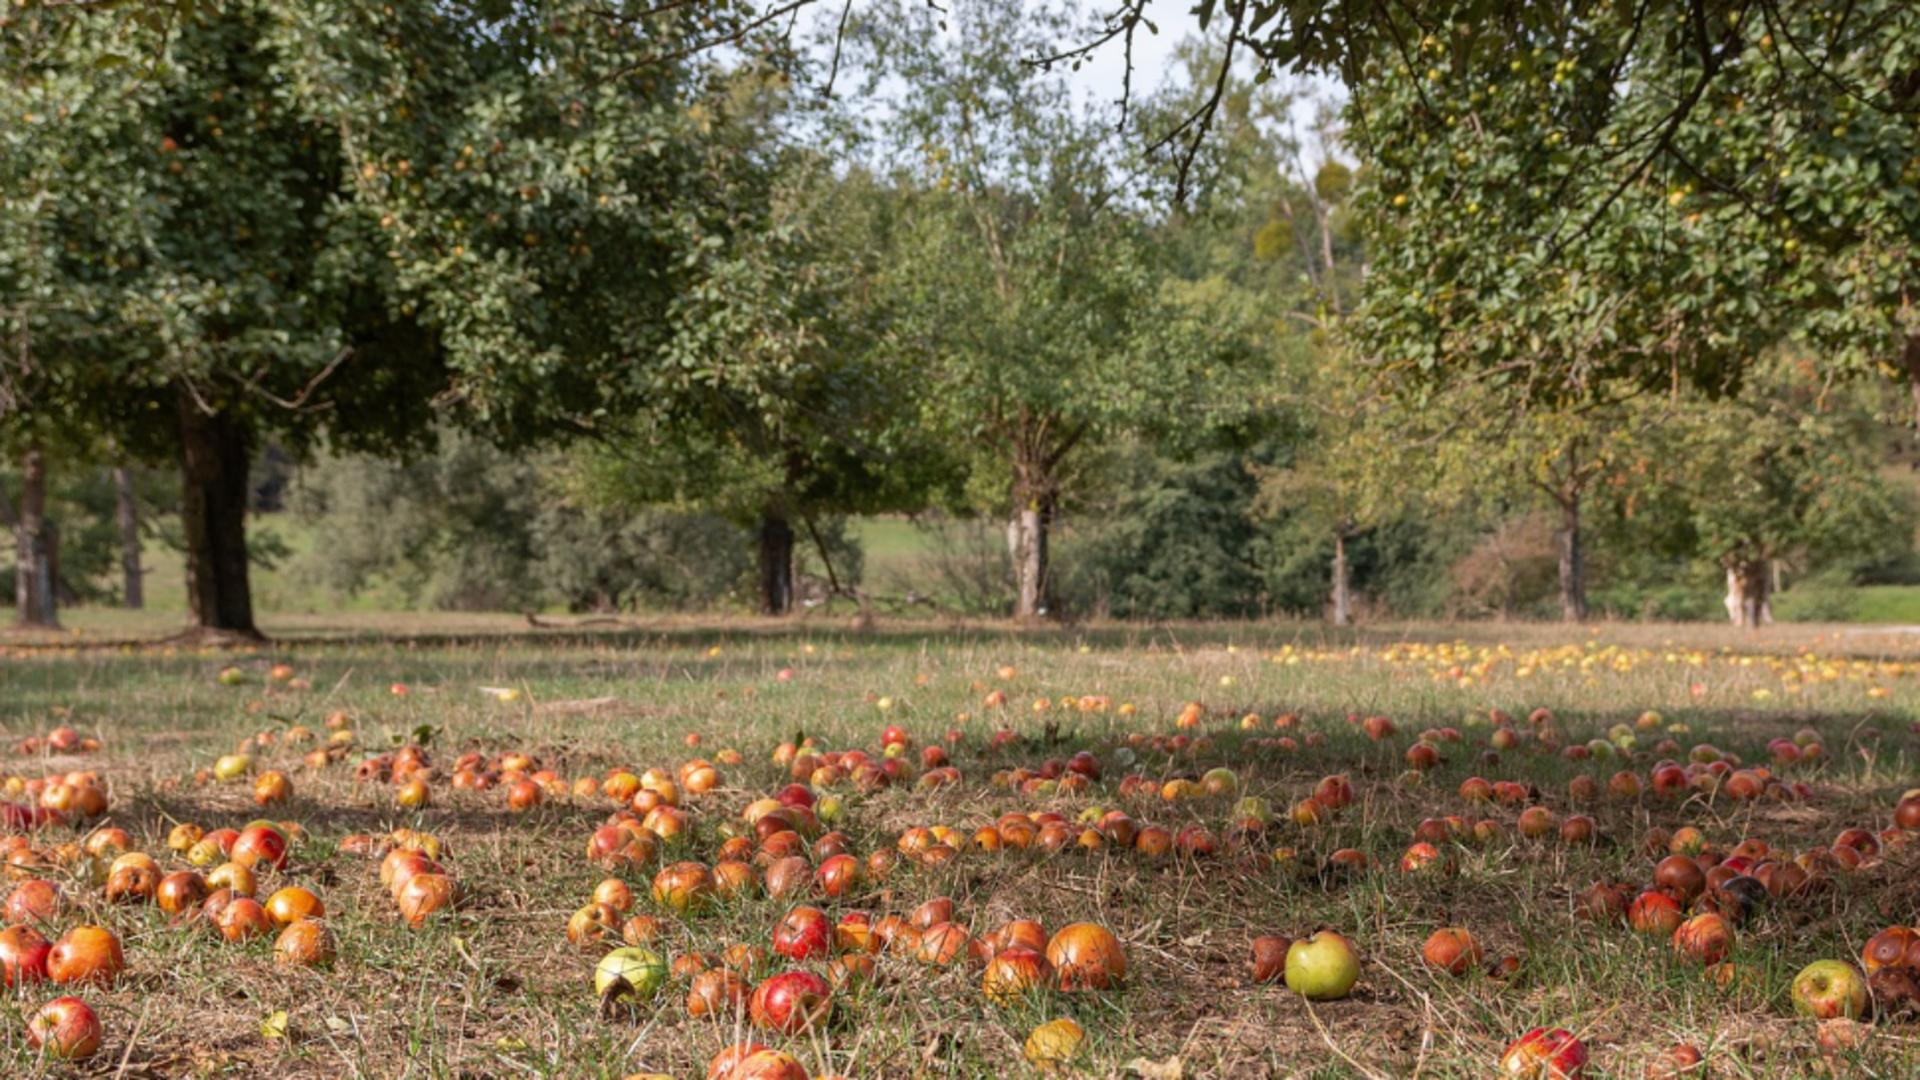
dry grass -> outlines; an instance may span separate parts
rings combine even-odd
[[[1483,1076],[1505,1041],[1537,1023],[1571,1027],[1589,1042],[1599,1075],[1638,1076],[1651,1053],[1681,1039],[1709,1049],[1717,1076],[1802,1076],[1815,1066],[1811,1028],[1782,1007],[1785,982],[1808,960],[1849,954],[1887,921],[1920,922],[1919,856],[1902,852],[1818,897],[1765,910],[1741,933],[1737,958],[1764,973],[1746,996],[1726,996],[1663,946],[1571,919],[1571,892],[1603,877],[1648,878],[1637,840],[1651,825],[1696,824],[1724,846],[1750,835],[1793,850],[1825,844],[1845,825],[1885,826],[1894,795],[1916,783],[1914,640],[1812,626],[1746,636],[1711,628],[1390,627],[1334,638],[1309,625],[1090,627],[1061,632],[889,624],[876,634],[843,634],[840,625],[666,620],[611,633],[517,632],[512,620],[309,619],[272,626],[280,644],[242,653],[104,644],[136,628],[102,622],[56,643],[13,639],[0,657],[0,718],[10,742],[65,721],[107,743],[87,764],[114,784],[112,818],[158,857],[173,821],[237,826],[257,815],[244,785],[193,784],[193,772],[247,737],[346,709],[367,752],[432,727],[434,759],[444,766],[464,750],[528,749],[567,778],[683,761],[687,732],[747,757],[698,808],[694,858],[710,856],[718,823],[785,780],[769,752],[802,729],[827,748],[874,747],[883,724],[900,722],[924,742],[958,726],[963,787],[929,794],[900,789],[856,800],[846,828],[863,854],[915,824],[976,827],[1005,811],[1123,806],[1139,820],[1226,830],[1230,799],[1121,804],[1112,790],[1122,773],[1195,774],[1222,763],[1282,811],[1330,772],[1350,775],[1360,798],[1334,822],[1309,831],[1278,823],[1257,848],[1197,863],[1150,863],[1135,855],[968,854],[941,870],[907,869],[839,907],[905,911],[930,895],[951,894],[976,929],[1016,916],[1105,922],[1127,942],[1131,979],[1117,994],[1043,997],[1009,1010],[987,1004],[972,974],[884,958],[880,984],[840,1001],[833,1028],[819,1039],[774,1039],[818,1073],[885,1076],[1022,1076],[1019,1044],[1041,1019],[1071,1014],[1087,1028],[1086,1075],[1127,1075],[1128,1063],[1178,1060],[1186,1076]],[[700,1076],[716,1050],[745,1032],[685,1015],[679,986],[634,1015],[602,1019],[588,982],[594,956],[566,944],[561,927],[604,874],[581,857],[588,833],[612,809],[604,798],[510,814],[500,792],[436,791],[436,806],[414,815],[393,809],[389,788],[354,782],[349,765],[301,770],[294,746],[259,751],[259,766],[289,769],[297,794],[276,816],[301,821],[310,836],[285,875],[324,896],[342,951],[327,973],[276,968],[265,943],[232,947],[140,908],[85,906],[126,940],[131,976],[109,992],[87,991],[109,1028],[106,1049],[80,1072],[106,1076]],[[1490,706],[1521,714],[1550,707],[1568,738],[1586,739],[1649,708],[1688,728],[1680,743],[1708,742],[1757,761],[1768,738],[1810,726],[1824,735],[1829,760],[1802,775],[1817,791],[1808,804],[1604,800],[1590,807],[1604,840],[1592,850],[1516,841],[1454,850],[1457,874],[1414,879],[1391,868],[1421,817],[1465,811],[1453,793],[1467,774],[1532,781],[1560,813],[1576,771],[1604,778],[1621,765],[1516,753],[1495,767],[1479,762]],[[457,916],[407,930],[367,860],[335,853],[342,835],[405,825],[441,835],[471,900]],[[1242,954],[1255,932],[1303,933],[1323,924],[1348,932],[1367,954],[1362,982],[1350,999],[1311,1006],[1278,988],[1246,985]],[[992,772],[1088,748],[1102,756],[1107,778],[1088,795],[1034,799],[989,786]],[[1417,962],[1428,931],[1466,925],[1494,951],[1525,957],[1517,980],[1435,977]],[[754,899],[676,925],[674,951],[764,941],[785,904]],[[1173,759],[1145,750],[1129,768],[1120,751],[1129,732],[1166,733],[1188,700],[1208,705],[1209,748]],[[1247,748],[1238,717],[1299,711],[1325,744],[1289,754]],[[1914,1027],[1886,1024],[1847,1071],[1895,1077],[1920,1068]],[[1422,727],[1447,723],[1465,734],[1421,788],[1400,785],[1401,754]],[[42,1075],[23,1038],[23,1014],[51,993],[35,987],[0,1015],[0,1076]],[[1039,737],[1043,696],[1062,725],[1060,746],[990,754],[986,736],[1003,724]],[[1335,847],[1362,848],[1384,869],[1337,883],[1310,872]],[[1400,734],[1376,745],[1344,721],[1349,712],[1392,716]],[[1088,693],[1135,705],[1138,713],[1062,711],[1060,697]],[[270,690],[266,669],[290,662],[311,689]],[[34,777],[61,763],[17,757],[0,771]],[[1296,847],[1299,870],[1253,856]],[[497,702],[478,686],[520,687],[521,701]],[[1004,712],[980,707],[990,687],[1010,692]],[[286,1037],[265,1037],[261,1022],[284,1010]],[[250,673],[239,688],[215,681],[229,663]],[[604,696],[618,708],[542,708]]]

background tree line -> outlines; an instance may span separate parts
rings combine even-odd
[[[1832,63],[1781,89],[1776,30],[1814,40],[1823,27],[1730,21],[1711,46],[1755,61],[1716,78],[1692,113],[1652,112],[1706,63],[1686,35],[1636,46],[1648,92],[1620,98],[1605,14],[1417,34],[1415,50],[1345,58],[1349,100],[1304,130],[1285,82],[1240,77],[1232,32],[1194,40],[1166,89],[1126,105],[1088,100],[1032,59],[1087,31],[1073,11],[994,2],[857,15],[818,48],[744,36],[723,52],[691,11],[556,0],[531,5],[227,4],[211,10],[24,8],[7,15],[0,197],[1,410],[17,618],[52,623],[60,603],[137,599],[140,559],[179,551],[193,624],[209,632],[254,633],[251,569],[274,564],[336,597],[387,584],[406,602],[460,608],[754,607],[775,614],[823,598],[926,600],[966,611],[1143,618],[1326,614],[1769,618],[1774,585],[1807,581],[1830,616],[1851,584],[1918,581],[1906,435],[1914,360],[1902,287],[1914,237],[1912,116],[1808,85],[1839,73],[1901,94],[1917,50],[1897,9],[1874,23],[1880,67],[1847,69],[1860,47],[1826,37]],[[863,572],[859,520],[910,514],[925,535],[914,575],[884,581]],[[248,522],[274,509],[326,539],[295,552]],[[1652,125],[1662,134],[1653,157],[1603,150]],[[1140,147],[1204,114],[1206,138]],[[1585,211],[1559,235],[1539,232],[1569,206]]]

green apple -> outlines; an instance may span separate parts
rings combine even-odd
[[[237,686],[246,683],[246,674],[241,668],[231,666],[221,669],[217,676],[218,683],[223,686]]]
[[[1272,811],[1267,799],[1256,796],[1246,796],[1237,801],[1234,807],[1232,817],[1239,819],[1252,819],[1267,823],[1272,822]]]
[[[818,799],[813,808],[814,815],[821,822],[825,824],[832,824],[842,819],[845,811],[842,799],[836,795],[825,795]]]
[[[1331,930],[1320,930],[1307,939],[1294,941],[1288,950],[1285,963],[1285,981],[1289,990],[1311,1000],[1333,1000],[1345,997],[1359,979],[1359,957],[1345,937]]]
[[[1239,789],[1238,775],[1233,770],[1223,767],[1215,767],[1204,774],[1201,780],[1201,785],[1210,792],[1217,791],[1224,793],[1231,793]]]
[[[653,997],[667,981],[668,969],[666,963],[658,954],[644,948],[624,947],[610,952],[599,961],[594,972],[594,985],[597,995],[604,1001],[637,1002]]]
[[[1850,963],[1830,959],[1811,962],[1792,980],[1790,994],[1796,1013],[1821,1019],[1845,1018],[1851,1020],[1858,1019],[1866,1010],[1869,999],[1869,990],[1865,980]]]
[[[214,776],[221,781],[237,780],[251,771],[252,759],[246,754],[229,754],[221,756],[216,762],[214,768]]]

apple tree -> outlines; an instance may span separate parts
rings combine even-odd
[[[1696,550],[1726,573],[1728,618],[1736,625],[1754,628],[1770,621],[1775,563],[1786,560],[1840,561],[1905,548],[1913,532],[1913,509],[1883,473],[1888,435],[1872,384],[1832,384],[1817,362],[1804,356],[1773,356],[1755,370],[1745,394],[1717,400],[1695,400],[1678,409],[1659,429],[1653,483],[1676,496]]]
[[[585,442],[575,457],[574,477],[590,498],[605,505],[664,504],[716,513],[752,530],[757,538],[760,606],[764,614],[786,614],[793,607],[796,546],[817,547],[832,589],[852,595],[852,581],[841,581],[820,529],[822,517],[914,509],[949,468],[927,431],[914,423],[917,385],[880,347],[889,312],[874,286],[888,242],[896,200],[886,186],[858,170],[842,176],[811,150],[790,146],[779,153],[757,195],[738,204],[757,221],[731,230],[729,242],[700,251],[696,279],[673,301],[657,406],[635,413],[609,437]]]
[[[937,32],[932,14],[920,11],[862,31],[887,71],[912,92],[887,104],[877,146],[901,199],[899,229],[879,280],[891,315],[884,347],[918,380],[924,423],[973,455],[972,489],[1006,508],[1016,581],[1015,615],[1031,618],[1049,611],[1049,543],[1076,451],[1123,431],[1148,429],[1156,419],[1182,428],[1205,424],[1208,404],[1231,394],[1243,348],[1202,303],[1176,296],[1147,222],[1132,201],[1116,161],[1109,117],[1077,108],[1065,83],[1021,63],[1049,24],[1031,10],[980,3],[953,12],[951,36]]]

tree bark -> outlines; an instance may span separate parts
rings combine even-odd
[[[1920,334],[1909,335],[1904,344],[1903,359],[1909,382],[1909,392],[1914,411],[1913,426],[1916,438],[1920,440]]]
[[[1732,625],[1750,629],[1757,629],[1772,622],[1770,603],[1770,559],[1730,559],[1725,562],[1727,578],[1727,594],[1725,603]]]
[[[1346,529],[1335,529],[1335,547],[1332,570],[1331,610],[1330,617],[1334,626],[1351,626],[1350,569],[1346,549]]]
[[[58,626],[53,539],[45,511],[47,488],[45,458],[39,446],[29,446],[22,459],[22,492],[16,526],[16,623],[22,627],[54,628]]]
[[[1581,503],[1578,497],[1560,499],[1562,521],[1557,537],[1559,549],[1558,567],[1563,621],[1573,623],[1583,622],[1588,613],[1585,583],[1584,551],[1582,543]]]
[[[1050,582],[1050,533],[1052,510],[1049,499],[1038,496],[1025,499],[1016,509],[1015,528],[1017,539],[1015,558],[1017,591],[1015,618],[1030,619],[1043,617],[1051,611]]]
[[[185,388],[178,391],[178,417],[183,488],[182,512],[187,561],[187,590],[189,611],[195,628],[260,638],[251,603],[245,524],[252,433],[245,422],[224,409],[208,414]]]
[[[123,607],[137,610],[144,608],[144,583],[138,509],[130,470],[122,465],[111,470],[116,500],[116,524],[121,547],[121,564],[123,575]]]
[[[759,570],[762,613],[769,615],[785,615],[791,611],[793,602],[793,576],[794,534],[783,506],[771,505],[763,510],[759,530]]]

